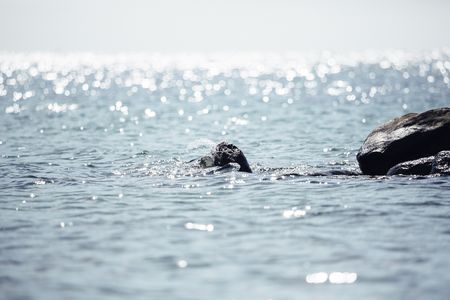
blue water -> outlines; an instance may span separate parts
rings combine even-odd
[[[450,105],[450,49],[416,53],[399,51],[309,55],[292,54],[280,55],[114,55],[70,54],[0,54],[0,299],[384,299],[448,299],[450,292],[450,177],[427,177],[309,176],[312,172],[336,169],[358,171],[355,156],[364,139],[374,127],[396,116]],[[243,150],[255,172],[248,174],[227,170],[210,173],[186,162],[209,152],[211,147],[222,140],[234,143]],[[298,177],[282,176],[289,173],[304,174]]]

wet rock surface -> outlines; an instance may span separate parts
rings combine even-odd
[[[429,175],[432,169],[432,165],[435,158],[434,156],[429,156],[431,157],[421,158],[416,160],[400,163],[396,165],[388,170],[387,175]]]
[[[435,155],[439,152],[445,150],[450,150],[450,108],[445,107],[427,111],[419,114],[415,113],[410,113],[392,120],[380,126],[371,132],[362,145],[357,155],[357,159],[362,173],[368,175],[386,175],[391,168],[400,163],[411,161]],[[422,167],[417,166],[420,172],[424,171]]]
[[[440,151],[436,156],[432,164],[431,174],[433,174],[450,175],[450,151]]]

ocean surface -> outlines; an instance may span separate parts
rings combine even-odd
[[[315,172],[334,170],[357,171],[356,153],[366,136],[378,125],[400,115],[450,105],[450,48],[420,52],[389,51],[360,53],[169,55],[145,54],[110,55],[90,54],[0,53],[0,299],[245,299],[450,299],[450,177],[427,177],[311,176]],[[234,170],[201,169],[188,161],[209,153],[214,145],[224,140],[236,144],[245,153],[254,173],[241,173]]]

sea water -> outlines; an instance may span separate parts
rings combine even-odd
[[[312,172],[332,170],[359,171],[355,156],[367,135],[377,126],[397,116],[450,105],[450,49],[439,49],[422,52],[362,52],[358,53],[170,55],[146,54],[107,55],[94,54],[4,53],[0,55],[0,299],[384,299],[448,299],[450,292],[450,177],[383,176],[310,176]],[[250,174],[229,170],[210,172],[187,162],[209,153],[212,147],[223,140],[233,143],[243,150],[254,172]]]

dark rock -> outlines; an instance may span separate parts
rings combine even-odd
[[[441,151],[436,155],[435,160],[434,160],[432,165],[431,174],[433,174],[450,175],[450,151]]]
[[[398,164],[388,170],[387,175],[429,175],[432,169],[432,165],[435,158],[434,156],[429,156],[431,157],[421,158],[416,160],[404,162]]]
[[[427,111],[419,114],[413,113],[408,114],[390,121],[376,128],[365,140],[357,155],[357,159],[361,170],[363,174],[372,175],[385,175],[390,168],[400,163],[434,155],[443,150],[450,150],[450,108],[440,108]]]
[[[235,145],[224,142],[220,142],[213,150],[212,155],[213,162],[215,166],[223,166],[230,163],[237,163],[240,167],[239,171],[252,173],[252,171],[243,152],[237,147]]]

